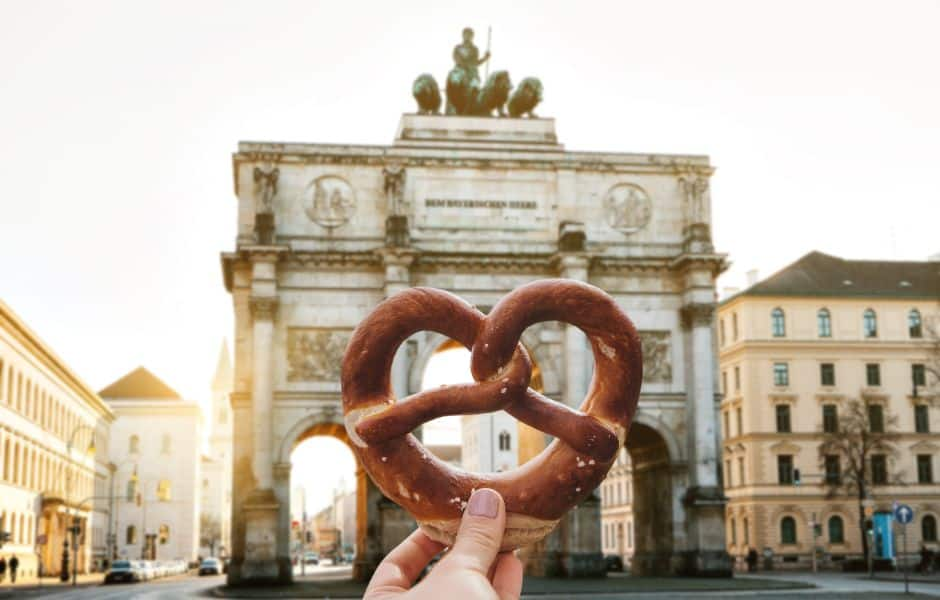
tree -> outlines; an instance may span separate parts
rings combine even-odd
[[[899,475],[892,476],[891,466],[898,454],[896,429],[897,417],[889,413],[886,406],[865,400],[851,399],[840,408],[836,430],[823,433],[823,442],[819,446],[819,461],[824,475],[823,484],[829,488],[827,497],[848,496],[858,499],[859,518],[858,522],[864,556],[867,561],[870,549],[866,533],[865,500],[872,500],[875,486],[899,481]],[[835,465],[832,457],[838,457]]]
[[[200,546],[209,548],[212,556],[216,555],[216,544],[220,541],[221,531],[221,525],[220,521],[217,517],[207,514],[200,515]]]

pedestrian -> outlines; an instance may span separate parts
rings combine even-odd
[[[450,550],[419,583],[414,584],[429,564],[444,548],[443,544],[433,541],[418,529],[387,555],[377,568],[364,595],[365,600],[388,600],[395,598],[402,600],[437,600],[446,596],[451,598],[518,600],[521,592],[523,573],[522,564],[513,552],[498,553],[507,521],[503,498],[492,489],[482,488],[473,492],[462,518],[455,541]]]
[[[0,583],[4,580],[6,572],[7,567],[7,563],[5,559],[6,558],[0,557]]]
[[[750,547],[747,554],[747,563],[749,572],[757,572],[758,554],[755,548]]]
[[[17,570],[19,565],[19,561],[16,555],[12,555],[9,561],[9,567],[11,579],[11,583],[16,583],[16,578]]]

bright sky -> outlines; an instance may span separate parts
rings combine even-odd
[[[559,136],[568,149],[709,154],[718,170],[713,179],[715,245],[735,262],[721,285],[738,285],[749,268],[766,275],[814,248],[849,257],[921,259],[939,250],[940,202],[936,185],[940,140],[939,3],[935,1],[877,2],[839,1],[474,2],[461,4],[440,2],[126,2],[7,2],[0,5],[0,155],[4,185],[0,216],[0,295],[97,390],[142,363],[190,398],[205,400],[221,338],[232,338],[231,302],[222,285],[219,252],[233,247],[236,224],[230,159],[239,139],[390,144],[401,112],[414,110],[410,84],[418,73],[431,72],[442,82],[463,26],[474,26],[482,50],[491,24],[493,67],[509,69],[514,81],[533,74],[543,80],[546,98],[538,113],[557,118]]]

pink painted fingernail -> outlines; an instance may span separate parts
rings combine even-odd
[[[496,492],[492,490],[484,488],[476,491],[472,494],[468,506],[468,512],[473,516],[480,516],[493,519],[497,516],[499,507],[499,498]]]

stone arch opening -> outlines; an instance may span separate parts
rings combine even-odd
[[[627,437],[625,449],[629,462],[629,468],[625,473],[630,489],[629,510],[625,516],[630,537],[624,545],[631,565],[631,574],[638,575],[665,574],[674,572],[675,538],[673,457],[670,451],[669,437],[650,425],[635,420]]]
[[[280,457],[285,484],[278,495],[282,497],[279,528],[286,534],[278,536],[281,543],[280,556],[290,556],[290,570],[293,579],[324,577],[326,561],[342,568],[331,570],[330,577],[355,577],[360,557],[368,549],[367,532],[367,496],[370,483],[354,452],[344,426],[336,422],[309,422],[305,420],[297,424],[285,440]],[[316,555],[318,564],[314,564],[312,554]]]

